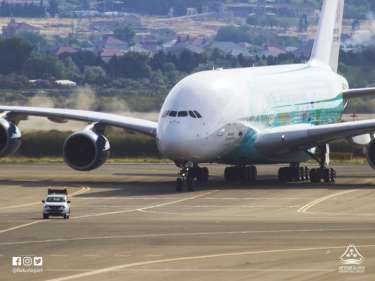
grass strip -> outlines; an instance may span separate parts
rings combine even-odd
[[[39,163],[64,163],[64,159],[61,157],[43,157],[39,158],[31,157],[7,157],[5,158],[0,158],[0,163],[18,164]],[[158,159],[160,158],[153,158],[143,157],[141,158],[111,158],[105,163],[174,163],[170,160],[165,158]]]

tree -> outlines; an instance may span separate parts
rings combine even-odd
[[[83,50],[73,53],[64,53],[59,56],[60,59],[64,61],[67,57],[71,57],[74,62],[79,69],[81,73],[83,73],[85,66],[89,65],[90,66],[99,66],[103,68],[107,65],[101,58],[90,51],[81,51]]]
[[[121,57],[119,59],[120,64],[121,68],[121,77],[126,78],[138,79],[143,78],[150,78],[151,68],[147,63],[149,59],[149,56],[141,53],[135,52],[127,52]]]
[[[308,27],[307,15],[305,14],[301,16],[298,24],[298,31],[301,32],[306,31]]]
[[[65,78],[69,80],[75,81],[79,81],[81,78],[81,76],[79,70],[77,66],[74,62],[71,57],[67,57],[64,62],[66,70],[64,79]]]
[[[65,65],[57,57],[50,55],[42,55],[37,53],[33,53],[31,57],[27,60],[24,66],[24,71],[27,76],[31,79],[39,79],[43,77],[48,77],[52,76],[58,79],[64,78],[65,72]]]
[[[31,43],[25,40],[20,37],[13,37],[6,39],[0,39],[0,73],[5,75],[11,73],[16,73],[20,74],[25,63],[28,59],[34,47]]]
[[[132,46],[136,43],[134,41],[135,33],[133,29],[132,29],[130,25],[126,26],[120,26],[115,29],[113,35],[114,33],[114,37],[120,40],[127,42],[130,45],[128,46]]]
[[[186,49],[180,54],[178,68],[178,70],[182,72],[191,73],[194,69],[196,67],[200,64],[198,63],[202,63],[204,61],[199,61],[199,59],[198,57],[194,55],[194,53]]]
[[[165,77],[161,71],[159,70],[155,71],[152,71],[150,75],[150,82],[154,84],[160,85],[164,85],[165,83]]]
[[[185,1],[181,0],[175,0],[174,5],[174,16],[185,16],[187,13],[187,5]]]
[[[283,17],[284,18],[280,18],[279,21],[279,26],[285,30],[283,31],[287,31],[290,28],[291,24],[291,20],[289,18]],[[306,28],[307,30],[307,27]]]
[[[249,42],[251,41],[250,34],[250,27],[245,25],[238,27],[237,27],[233,25],[227,25],[229,26],[224,26],[219,29],[215,37],[215,41],[230,42],[236,42],[234,43],[243,42]]]
[[[106,83],[107,77],[106,72],[101,67],[97,66],[85,66],[85,68],[83,74],[84,79],[86,83],[93,84],[101,84]]]
[[[250,15],[249,15],[246,20],[246,23],[249,25],[256,26],[257,22],[257,20],[256,16]]]
[[[19,36],[26,40],[35,45],[35,49],[40,53],[45,53],[47,50],[48,46],[48,42],[45,36],[38,33],[32,32],[21,32],[17,34]]]
[[[50,0],[49,2],[49,6],[48,11],[51,16],[54,16],[59,13],[58,4],[57,0]]]
[[[170,52],[167,53],[160,51],[159,52],[153,55],[148,62],[148,63],[154,71],[159,70],[163,70],[164,64],[170,62],[174,64],[175,65],[177,65],[178,61],[178,58]]]

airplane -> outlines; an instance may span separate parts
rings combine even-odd
[[[367,147],[367,157],[369,165],[375,170],[375,140],[371,140],[370,133],[375,131],[375,120],[340,122],[345,107],[350,99],[375,95],[375,88],[349,89],[347,79],[337,74],[344,5],[344,0],[325,0],[311,56],[307,63],[299,64],[231,69],[219,69],[195,73],[178,82],[169,93],[163,105],[157,122],[98,112],[64,109],[12,106],[0,106],[0,157],[6,157],[16,152],[21,142],[21,133],[17,125],[31,116],[47,117],[52,122],[63,123],[73,120],[90,123],[81,131],[75,132],[65,140],[62,153],[66,164],[77,171],[89,171],[100,167],[109,157],[110,145],[106,137],[108,127],[112,126],[154,137],[161,154],[175,162],[180,171],[180,175],[176,181],[176,191],[180,191],[186,186],[188,191],[194,191],[194,181],[207,181],[209,177],[208,168],[198,166],[202,163],[215,163],[231,165],[225,168],[224,177],[226,181],[254,181],[257,177],[256,165],[265,164],[287,164],[278,170],[278,179],[283,182],[300,181],[309,180],[313,183],[323,182],[334,182],[336,178],[336,171],[329,167],[329,148],[328,144],[332,141],[345,138],[354,145]],[[313,158],[319,163],[319,167],[310,169],[299,164]],[[320,151],[320,157],[315,156],[315,151]]]

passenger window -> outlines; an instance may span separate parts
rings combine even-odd
[[[164,118],[169,115],[170,111],[171,110],[167,110],[163,113],[162,118]]]
[[[199,118],[203,118],[202,117],[195,109],[194,111],[195,115]]]
[[[189,115],[193,118],[197,118],[193,111],[189,110],[191,111],[188,111]]]
[[[169,116],[172,117],[176,117],[177,115],[177,111],[170,111]]]
[[[179,111],[178,113],[178,117],[184,117],[188,116],[188,115],[187,111]]]

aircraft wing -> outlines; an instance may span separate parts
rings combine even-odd
[[[374,96],[375,94],[375,87],[371,87],[373,88],[367,88],[349,89],[344,91],[343,94],[343,99],[345,100],[364,97],[370,96]]]
[[[267,129],[258,133],[254,146],[260,154],[266,155],[268,156],[301,150],[305,150],[336,140],[360,135],[375,132],[375,120],[366,120],[362,121],[356,121],[323,125],[316,126],[309,124],[304,124],[284,126],[273,129]]]
[[[1,117],[6,118],[18,124],[19,121],[26,120],[28,116],[33,116],[46,117],[50,120],[57,123],[65,123],[71,120],[94,123],[122,128],[129,131],[141,133],[149,136],[156,137],[157,122],[148,121],[136,118],[127,117],[119,115],[111,114],[89,111],[66,109],[45,108],[12,106],[0,106],[0,112],[4,112]]]

